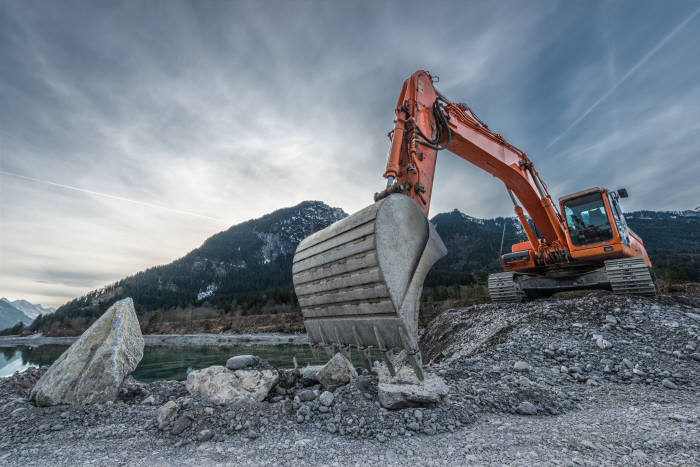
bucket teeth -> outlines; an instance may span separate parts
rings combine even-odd
[[[309,345],[312,353],[316,361],[320,359],[319,350],[319,345],[316,343],[310,342]]]
[[[351,349],[350,345],[343,345],[339,346],[341,352],[345,357],[348,361],[351,361]]]
[[[399,333],[404,349],[406,352],[408,361],[420,381],[424,381],[424,375],[422,369],[422,360],[419,348],[413,339],[411,339],[403,326],[398,326]]]
[[[330,359],[332,358],[335,352],[333,346],[333,344],[325,335],[322,328],[319,328],[320,338],[321,336],[321,342],[323,346],[325,351]]]
[[[369,373],[373,375],[373,372],[368,348],[362,345],[359,335],[357,331],[357,327],[353,325],[352,327],[353,335],[359,354],[363,364]]]
[[[386,346],[378,328],[375,325],[373,328],[379,349],[382,354],[385,363],[389,372],[392,377],[396,375],[395,368],[393,362],[393,355],[391,349],[386,347]]]

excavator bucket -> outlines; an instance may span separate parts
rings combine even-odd
[[[418,378],[423,379],[421,357],[417,341],[418,312],[424,279],[433,264],[447,253],[446,248],[436,231],[413,200],[401,194],[394,194],[306,238],[298,245],[293,262],[293,281],[312,349],[316,355],[321,344],[332,357],[335,344],[349,358],[351,346],[356,346],[366,367],[371,371],[369,348],[376,347],[380,352],[390,373],[395,374],[392,349],[403,349]]]

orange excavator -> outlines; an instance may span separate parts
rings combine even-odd
[[[424,279],[432,265],[447,252],[442,240],[427,219],[438,152],[446,149],[503,181],[527,240],[513,245],[510,252],[500,256],[504,272],[491,274],[488,281],[489,294],[494,302],[516,302],[565,290],[605,288],[617,293],[655,294],[655,287],[649,271],[651,264],[642,240],[628,228],[619,203],[628,194],[625,189],[613,191],[598,187],[561,197],[557,207],[532,162],[525,153],[488,128],[467,105],[450,101],[434,87],[435,78],[425,71],[418,71],[405,81],[398,99],[394,129],[389,133],[391,147],[385,172],[386,188],[374,196],[374,204],[304,239],[296,250],[293,266],[293,280],[313,350],[322,345],[333,354],[335,344],[348,356],[352,345],[356,345],[364,362],[369,367],[369,347],[378,347],[390,373],[394,373],[392,348],[405,349],[407,360],[422,380],[421,360],[416,338],[419,301]]]

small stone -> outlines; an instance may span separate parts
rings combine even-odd
[[[687,312],[686,315],[687,316],[692,319],[697,320],[695,321],[700,321],[700,314],[693,313],[691,312]]]
[[[256,439],[260,436],[259,433],[252,429],[248,431],[247,436],[248,438],[252,440]]]
[[[198,441],[202,442],[211,440],[214,436],[214,432],[210,429],[206,429],[199,432],[196,437]]]
[[[420,425],[416,422],[412,422],[408,424],[407,425],[407,429],[411,430],[416,432],[420,430]]]
[[[385,454],[387,461],[392,462],[396,462],[397,460],[397,455],[395,451],[391,450],[387,450]]]
[[[147,396],[142,402],[145,405],[155,405],[156,401],[154,396],[152,395]]]
[[[669,379],[663,379],[662,381],[662,385],[667,388],[670,389],[676,390],[680,388],[673,382]]]
[[[57,425],[53,425],[51,428],[52,431],[60,431],[64,429],[64,425],[62,424],[55,424]]]
[[[596,338],[596,344],[599,348],[604,350],[609,348],[613,345],[608,341],[601,337]]]
[[[309,406],[305,404],[304,404],[298,409],[297,414],[297,416],[300,416],[305,417],[311,414],[311,410]]]
[[[687,417],[681,415],[675,414],[673,414],[668,417],[671,420],[677,421],[683,423],[691,423],[691,420]]]
[[[618,324],[618,320],[613,316],[609,314],[607,316],[606,314],[605,321],[606,323],[614,325]]]
[[[326,425],[326,428],[329,433],[335,433],[337,430],[337,428],[335,424],[331,422]]]
[[[519,414],[524,415],[533,415],[537,414],[537,409],[533,404],[528,401],[524,401],[519,404],[519,405],[516,410]]]
[[[174,418],[178,411],[179,407],[175,401],[169,401],[158,409],[156,417],[156,421],[161,429],[166,425]]]
[[[318,408],[318,411],[321,413],[328,413],[330,411],[329,407],[328,407],[324,405],[320,405]]]
[[[209,415],[213,415],[214,411],[215,410],[211,407],[205,407],[204,410],[205,414]]]
[[[317,373],[317,378],[326,390],[333,391],[349,382],[353,378],[357,377],[357,373],[352,363],[348,360],[340,353],[336,353]]]
[[[315,392],[314,391],[309,389],[306,389],[301,391],[296,395],[298,396],[300,401],[304,402],[313,401],[317,397]]]
[[[421,410],[416,409],[414,412],[414,417],[419,423],[422,422],[423,418],[423,411]]]
[[[380,433],[381,434],[377,434],[376,439],[380,442],[384,442],[386,441],[386,437],[382,434]]]
[[[327,406],[331,406],[334,400],[334,395],[333,393],[328,391],[324,391],[319,397],[319,401],[322,405]]]
[[[189,428],[193,420],[191,416],[187,414],[184,414],[178,418],[174,423],[172,428],[171,433],[175,435],[178,435],[185,431],[188,427]]]
[[[530,366],[527,362],[523,361],[516,361],[513,368],[516,371],[523,372],[527,372],[530,370]]]
[[[260,358],[256,356],[252,355],[240,355],[229,358],[226,363],[226,368],[233,370],[238,370],[250,367],[256,366],[260,362]]]

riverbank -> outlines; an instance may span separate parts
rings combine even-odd
[[[303,345],[308,344],[308,338],[306,334],[261,333],[257,334],[250,333],[242,334],[147,334],[143,336],[146,346],[219,346],[224,347],[238,345],[281,345],[288,344]],[[37,336],[24,337],[14,336],[0,336],[0,348],[19,347],[37,347],[43,345],[69,345],[79,338],[77,336],[67,337]]]

